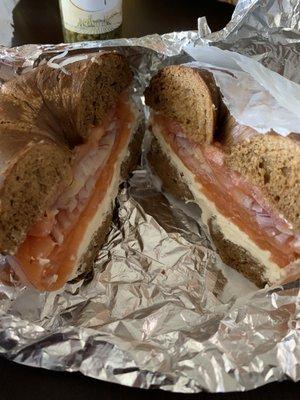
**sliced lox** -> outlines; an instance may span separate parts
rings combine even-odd
[[[64,189],[51,209],[47,210],[37,223],[32,227],[24,242],[20,246],[15,256],[10,258],[10,264],[17,274],[39,290],[56,290],[64,285],[74,270],[79,246],[88,228],[90,222],[96,213],[103,199],[112,180],[118,156],[128,141],[134,117],[132,109],[128,102],[122,99],[107,117],[101,127],[95,127],[91,133],[89,141],[75,149],[75,157],[73,171],[74,177],[72,185]]]
[[[153,113],[153,123],[159,127],[167,142],[189,170],[193,173],[200,184],[203,194],[214,203],[219,212],[234,223],[243,231],[262,249],[271,252],[271,260],[281,267],[288,265],[300,256],[300,236],[286,220],[275,212],[265,201],[259,189],[253,186],[239,174],[227,168],[225,164],[225,155],[220,144],[208,145],[200,145],[188,139],[179,124],[158,113]]]

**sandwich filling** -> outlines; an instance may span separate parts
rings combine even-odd
[[[225,163],[225,155],[221,145],[217,143],[210,145],[201,145],[189,139],[185,134],[180,124],[156,112],[152,112],[151,121],[154,133],[162,136],[165,142],[194,177],[194,180],[205,199],[207,204],[212,204],[219,214],[237,227],[242,234],[246,234],[256,248],[261,249],[264,254],[268,254],[270,263],[281,268],[287,266],[298,258],[300,253],[300,233],[281,215],[268,204],[260,190],[247,181],[243,176],[227,167]],[[265,257],[262,257],[265,264]]]
[[[52,205],[45,212],[29,231],[25,240],[19,247],[15,255],[7,257],[9,264],[18,276],[40,290],[55,290],[59,288],[70,278],[86,248],[83,241],[89,244],[90,240],[112,208],[112,192],[116,192],[119,182],[121,163],[127,154],[127,149],[136,120],[137,111],[128,99],[128,95],[122,95],[117,103],[108,114],[101,125],[92,127],[87,141],[83,144],[76,146],[74,152],[71,183],[61,189]]]

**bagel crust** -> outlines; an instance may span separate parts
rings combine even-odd
[[[227,166],[243,175],[253,184],[259,187],[268,201],[290,222],[294,225],[295,229],[300,230],[300,149],[299,142],[278,135],[270,134],[263,135],[261,134],[246,140],[231,147],[226,159]]]
[[[281,136],[272,131],[266,134],[260,134],[251,127],[241,125],[236,121],[220,98],[219,93],[210,73],[184,66],[171,66],[163,69],[154,77],[145,92],[146,103],[151,109],[150,126],[154,135],[148,159],[153,169],[160,178],[164,188],[175,196],[188,200],[195,200],[202,210],[202,220],[208,228],[217,250],[224,261],[259,286],[278,281],[282,276],[284,268],[299,259],[300,199],[300,148],[298,135]]]
[[[2,85],[0,91],[0,175],[1,179],[0,192],[0,252],[13,254],[24,239],[29,229],[48,207],[53,203],[55,195],[64,187],[70,183],[74,147],[83,143],[87,140],[93,126],[102,124],[107,115],[123,93],[132,82],[132,73],[125,57],[115,52],[101,52],[83,56],[83,59],[56,69],[45,64],[12,79]]]
[[[152,79],[149,86],[145,92],[145,98],[146,104],[156,111],[170,118],[179,123],[189,138],[198,143],[212,143],[217,124],[218,109],[220,104],[219,92],[215,84],[212,74],[207,71],[181,66],[170,66],[162,69]]]

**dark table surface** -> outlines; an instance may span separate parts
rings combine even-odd
[[[245,400],[274,399],[294,400],[299,399],[300,385],[290,382],[274,383],[246,393],[210,394],[203,393],[194,395],[188,395],[168,393],[161,391],[132,389],[87,378],[79,374],[73,374],[36,369],[15,364],[0,357],[0,400],[23,400],[39,398],[47,400],[106,399],[149,399],[155,397],[159,400],[179,400],[196,398],[206,400]],[[154,33],[163,33],[176,30],[182,30],[197,29],[197,17],[205,15],[212,30],[218,30],[225,26],[229,20],[233,11],[233,6],[211,0],[124,0],[122,36],[127,37],[134,37]],[[57,0],[0,0],[0,44],[13,46],[30,43],[57,43],[63,41],[60,17]]]

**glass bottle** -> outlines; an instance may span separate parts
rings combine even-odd
[[[65,42],[72,42],[94,40],[99,40],[116,38],[121,36],[122,12],[122,0],[60,0],[60,8]]]

